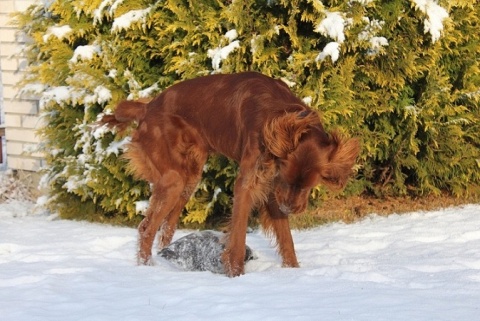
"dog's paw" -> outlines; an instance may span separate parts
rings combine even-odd
[[[236,277],[244,274],[244,262],[243,257],[240,257],[240,259],[234,257],[230,251],[225,250],[223,254],[222,255],[222,261],[225,273],[228,277]]]
[[[140,255],[138,256],[137,257],[137,265],[141,266],[139,265],[151,266],[155,265],[153,260],[151,256],[147,257],[141,257]]]

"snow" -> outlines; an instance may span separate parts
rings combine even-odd
[[[20,91],[20,95],[26,95],[31,94],[36,95],[40,94],[45,90],[45,86],[43,84],[37,83],[31,83],[23,86]]]
[[[237,37],[238,39],[238,34],[236,30],[235,29],[231,29],[233,30],[230,30],[225,33],[225,37],[231,42],[235,40]]]
[[[302,100],[306,105],[311,106],[313,99],[311,96],[307,96],[307,97],[302,98]]]
[[[331,57],[332,62],[334,63],[338,60],[340,52],[340,44],[337,42],[329,42],[324,48],[320,54],[316,57],[316,61],[323,61],[326,57]]]
[[[67,180],[62,187],[68,191],[69,193],[73,193],[78,190],[83,188],[87,184],[87,180],[84,178],[80,176],[76,175],[70,175]],[[85,163],[85,160],[84,161],[82,157],[77,157],[79,163]]]
[[[385,37],[372,37],[370,40],[370,44],[372,52],[375,53],[379,52],[380,48],[386,46],[388,46],[389,42],[388,41]]]
[[[160,89],[158,85],[158,83],[154,83],[153,85],[144,89],[139,91],[138,93],[138,97],[141,98],[149,98],[155,95],[155,92],[158,92]]]
[[[434,0],[412,0],[415,4],[416,9],[421,11],[427,15],[427,17],[424,22],[424,33],[430,33],[432,38],[432,42],[436,42],[440,38],[443,27],[443,21],[448,18],[448,14],[447,10],[442,7]]]
[[[212,68],[216,71],[220,71],[220,66],[221,62],[227,58],[235,49],[240,48],[240,44],[238,40],[236,40],[223,47],[218,47],[214,49],[209,49],[207,52],[207,56],[212,59]]]
[[[141,213],[145,213],[148,208],[149,204],[149,201],[147,200],[142,200],[144,201],[139,201],[135,202],[136,213],[138,214]]]
[[[67,103],[67,102],[75,105],[80,102],[88,107],[96,103],[103,104],[111,100],[112,94],[110,90],[102,85],[97,85],[92,93],[84,88],[79,88],[71,86],[60,86],[49,88],[43,91],[40,101],[40,105],[42,108],[50,102],[54,102],[60,105]],[[24,87],[23,91],[31,89]]]
[[[44,92],[42,97],[40,101],[40,106],[42,106],[47,103],[46,102],[54,100],[57,104],[60,104],[71,99],[71,88],[68,86],[59,86],[50,89]]]
[[[250,52],[255,55],[262,47],[263,45],[264,37],[260,35],[253,35],[251,40],[250,41]]]
[[[348,22],[344,17],[344,13],[337,12],[333,12],[325,11],[326,16],[317,26],[314,31],[319,33],[327,37],[334,39],[335,41],[328,43],[315,59],[317,61],[323,61],[327,57],[331,57],[332,62],[334,63],[338,60],[340,53],[340,44],[345,41],[345,35],[344,30]]]
[[[43,41],[46,42],[48,41],[49,37],[53,35],[54,36],[61,40],[62,39],[66,37],[73,29],[68,25],[65,25],[61,26],[53,26],[48,28],[46,32],[43,36]]]
[[[110,71],[109,69],[108,77],[113,78],[111,79],[115,79],[117,77],[118,71],[115,69],[111,69]]]
[[[131,141],[131,137],[129,136],[126,137],[119,141],[112,141],[109,145],[105,150],[107,156],[111,154],[115,154],[117,156],[119,155],[121,150],[125,150],[127,146]]]
[[[341,320],[476,320],[480,311],[480,205],[469,205],[430,212],[421,212],[385,217],[373,216],[353,224],[336,223],[305,231],[294,231],[293,235],[301,268],[295,269],[281,268],[281,263],[269,240],[258,231],[247,234],[247,242],[258,259],[247,262],[245,275],[233,279],[209,272],[186,272],[155,255],[156,266],[135,266],[136,229],[56,219],[47,213],[36,213],[31,204],[13,201],[0,206],[0,314],[3,320],[63,320]],[[176,240],[192,232],[181,230],[174,235]]]
[[[385,23],[384,21],[380,21],[376,19],[370,20],[367,16],[362,19],[367,23],[364,29],[358,34],[358,39],[362,41],[368,41],[370,45],[370,50],[369,54],[374,55],[378,54],[381,50],[381,48],[389,45],[388,40],[384,37],[376,35],[382,30]]]
[[[140,90],[140,86],[138,83],[129,72],[125,73],[130,77],[129,83],[130,87],[131,88],[130,93],[127,97],[127,100],[135,100],[140,98],[149,99],[150,99],[156,95],[160,90],[158,83],[154,83],[154,84],[146,88]]]
[[[344,29],[346,24],[346,22],[344,18],[344,14],[339,12],[331,12],[325,11],[326,18],[322,20],[316,28],[315,31],[325,36],[327,36],[335,40],[340,43],[343,43],[345,39]]]
[[[95,104],[93,103],[103,104],[107,102],[112,98],[112,94],[110,90],[107,88],[101,85],[99,85],[94,89],[94,93],[90,95],[85,96],[84,101],[85,104],[88,105]]]
[[[96,45],[86,45],[82,46],[78,46],[74,51],[74,53],[70,61],[70,62],[77,63],[80,59],[84,61],[89,60],[91,60],[95,54],[99,54],[101,51],[100,46]]]
[[[349,0],[352,2],[357,2],[363,5],[364,6],[365,6],[375,1],[376,0]]]
[[[94,10],[94,24],[100,23],[103,17],[106,13],[111,16],[114,14],[117,8],[124,0],[103,0],[100,4],[97,9]]]
[[[292,88],[297,85],[296,84],[294,81],[291,81],[285,77],[281,77],[280,80],[282,80],[288,87]]]
[[[238,37],[238,33],[235,29],[231,29],[224,34],[224,37],[228,40],[228,44],[224,46],[219,45],[219,46],[213,49],[209,49],[206,56],[212,60],[212,64],[213,72],[220,72],[221,70],[220,65],[235,49],[240,48],[240,44],[239,40],[234,40]]]
[[[132,10],[114,19],[112,26],[112,32],[124,30],[126,30],[130,28],[131,24],[140,21],[145,21],[146,16],[148,15],[152,8],[148,8],[146,9]]]

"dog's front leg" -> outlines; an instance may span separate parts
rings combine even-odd
[[[226,275],[230,277],[238,276],[244,273],[244,268],[246,233],[248,222],[248,218],[253,206],[253,201],[251,188],[246,183],[246,177],[241,171],[235,182],[234,192],[233,211],[230,226],[230,230],[227,239],[225,249],[222,256],[222,260]]]
[[[282,267],[299,267],[294,247],[294,244],[288,220],[288,216],[282,213],[281,212],[273,194],[270,194],[267,203],[260,208],[260,217],[261,223],[264,229],[265,233],[269,234],[272,233],[276,240],[278,251],[282,258]]]

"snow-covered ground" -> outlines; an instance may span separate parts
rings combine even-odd
[[[471,205],[432,212],[384,217],[374,216],[354,224],[332,224],[305,231],[293,232],[301,269],[281,269],[279,259],[269,241],[259,231],[248,234],[247,240],[258,259],[247,264],[245,275],[232,279],[208,272],[184,272],[158,257],[156,266],[148,267],[135,265],[136,230],[81,222],[58,220],[47,214],[34,214],[29,203],[13,201],[0,205],[0,319],[8,321],[25,320],[263,320],[480,320],[480,205]],[[179,231],[175,238],[185,235],[190,231]]]

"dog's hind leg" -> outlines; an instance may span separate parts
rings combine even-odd
[[[198,183],[201,179],[204,165],[208,157],[208,153],[197,148],[189,150],[188,164],[184,167],[187,168],[187,177],[185,186],[176,204],[172,210],[164,220],[161,225],[158,238],[158,249],[161,249],[170,244],[176,229],[180,215],[186,204],[196,189]]]
[[[188,200],[201,176],[204,164],[208,156],[208,152],[197,132],[189,127],[187,123],[180,117],[172,115],[155,115],[159,117],[147,118],[150,120],[155,118],[155,123],[144,122],[139,128],[138,136],[129,157],[134,166],[141,175],[139,176],[153,183],[153,187],[150,205],[145,218],[139,225],[139,245],[138,260],[139,264],[151,264],[151,254],[154,238],[161,225],[167,230],[164,237],[159,241],[161,246],[170,243],[181,211]],[[161,129],[157,124],[157,122],[162,124]]]
[[[157,247],[159,251],[170,244],[177,227],[180,215],[187,202],[182,195],[171,212],[167,216],[162,223],[158,235],[158,242]]]
[[[151,265],[152,263],[151,259],[153,242],[157,231],[162,223],[176,206],[181,195],[185,187],[184,179],[177,171],[171,170],[161,177],[160,181],[153,184],[153,189],[149,207],[146,213],[146,216],[140,224],[138,229],[139,231],[139,245],[137,261],[142,265]]]
[[[201,172],[197,179],[196,177],[190,184],[187,184],[176,204],[172,210],[165,219],[161,225],[158,237],[158,250],[162,249],[170,244],[177,227],[179,218],[186,204],[195,190],[197,184],[201,177]]]

